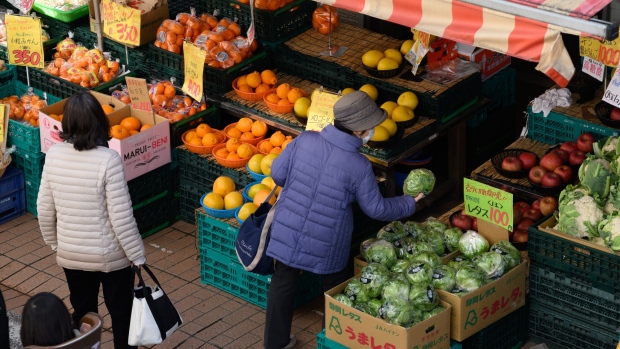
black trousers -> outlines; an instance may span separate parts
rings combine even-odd
[[[267,349],[282,349],[289,343],[293,317],[294,305],[301,270],[296,268],[290,267],[280,262],[276,261],[274,274],[272,276],[268,294],[268,302],[266,312],[266,318],[264,334],[264,347]],[[353,276],[352,263],[341,271],[331,274],[326,274],[322,275],[322,287],[324,292],[342,283]]]
[[[105,304],[110,314],[112,322],[112,329],[114,337],[114,349],[137,348],[128,345],[128,340],[130,321],[133,301],[134,273],[130,266],[122,269],[107,273],[103,272],[96,272],[68,269],[64,268],[65,273],[70,293],[70,301],[74,309],[73,316],[74,325],[78,326],[82,317],[88,312],[98,313],[98,297],[100,284],[102,285]]]

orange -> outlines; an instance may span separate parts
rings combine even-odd
[[[288,92],[289,94],[291,88],[289,84],[288,83],[284,83],[279,85],[276,91],[278,97],[282,99],[283,99],[287,98]]]
[[[271,89],[271,87],[269,85],[265,84],[261,84],[255,88],[255,93],[263,93]]]
[[[260,85],[262,81],[261,79],[261,75],[257,72],[256,71],[252,73],[251,73],[246,76],[246,81],[249,86],[253,88],[255,88]]]
[[[292,143],[292,139],[287,139],[282,143],[281,147],[283,151],[291,141]]]
[[[263,84],[271,85],[275,85],[277,83],[277,79],[274,72],[270,70],[265,70],[261,72],[260,77],[261,75],[261,80]]]
[[[109,105],[105,104],[103,105],[102,106],[102,107],[104,111],[106,114],[110,114],[110,113],[114,112],[114,108]]]
[[[270,103],[275,104],[279,104],[277,103],[281,100],[280,99],[276,93],[270,93],[270,94],[265,96],[265,100]]]
[[[185,141],[188,141],[195,137],[197,137],[196,132],[194,131],[189,131],[185,136]],[[144,125],[143,127],[144,129],[144,126],[148,126],[149,125]]]
[[[202,123],[198,125],[195,131],[196,132],[196,136],[200,138],[204,137],[205,134],[211,132],[211,129],[209,125],[204,123]]]
[[[132,131],[132,130],[136,131],[140,130],[141,126],[141,124],[140,120],[135,117],[127,117],[123,119],[122,119],[120,123],[120,125],[126,128],[127,130]]]
[[[237,153],[239,156],[239,157],[244,159],[252,157],[254,154],[254,152],[251,146],[243,143],[237,148]]]
[[[214,181],[213,186],[213,192],[220,195],[220,196],[224,197],[229,193],[235,191],[235,184],[233,180],[229,177],[225,176],[220,176]]]
[[[237,81],[237,88],[241,87],[239,86],[247,85],[246,76],[244,75],[242,76],[240,76]]]
[[[121,140],[130,136],[129,131],[124,127],[120,125],[115,125],[111,127],[110,131],[110,135],[114,138],[120,139]]]
[[[250,132],[251,130],[253,121],[249,118],[243,117],[244,118],[240,118],[235,127],[241,131],[244,132]]]
[[[168,98],[168,99],[172,99],[176,94],[175,88],[172,86],[166,86],[164,90],[164,96]]]
[[[259,146],[259,150],[265,153],[269,153],[273,148],[273,145],[270,143],[271,142],[267,140],[265,141],[260,142]]]
[[[251,140],[257,138],[250,132],[243,132],[243,133],[240,138],[240,140]]]
[[[250,93],[254,93],[253,89],[248,85],[246,84],[243,85],[239,86],[238,85],[237,89],[242,92]]]
[[[187,141],[190,145],[199,146],[203,146],[202,141],[199,137],[195,137]]]
[[[271,191],[272,190],[264,189],[260,189],[255,195],[253,201],[254,204],[258,206],[264,202],[269,195]],[[269,201],[269,203],[273,205],[274,204],[276,200],[276,196],[274,194]]]
[[[268,153],[273,154],[280,154],[282,152],[282,148],[280,147],[275,147]]]
[[[217,144],[219,141],[217,137],[214,133],[208,133],[204,135],[201,141],[203,146],[208,146]]]
[[[226,149],[230,152],[236,152],[241,143],[240,142],[238,138],[230,138],[226,143]]]
[[[288,100],[292,103],[295,103],[297,100],[305,95],[303,91],[298,88],[292,88],[289,92],[287,96]]]
[[[222,158],[226,158],[228,155],[229,154],[228,150],[224,147],[219,149],[216,151],[215,156]]]
[[[235,127],[231,127],[231,128],[227,130],[227,135],[231,138],[237,138],[237,139],[241,137],[242,132],[238,129]]]
[[[149,124],[145,124],[141,126],[140,131],[141,132],[147,129],[148,129],[154,125]],[[195,136],[195,131],[194,134]]]
[[[259,137],[266,135],[267,131],[267,126],[263,121],[257,120],[253,123],[251,131],[254,136]]]
[[[139,133],[139,131],[137,130],[129,130],[129,135],[132,136]]]
[[[233,152],[229,153],[227,157],[226,158],[226,159],[231,160],[239,160],[240,158],[240,156],[236,153]]]
[[[284,141],[285,141],[285,137],[283,133],[280,131],[276,131],[270,138],[269,140],[271,144],[275,147],[281,147]]]
[[[279,105],[286,106],[290,106],[293,104],[289,102],[288,99],[282,99],[280,100],[279,100],[277,104]]]

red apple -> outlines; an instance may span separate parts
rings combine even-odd
[[[567,164],[568,162],[570,153],[569,153],[566,151],[559,148],[557,148],[553,150],[550,152],[559,155],[562,160],[563,164]]]
[[[540,165],[549,171],[552,171],[563,164],[563,162],[562,158],[558,154],[554,152],[551,152],[542,157],[540,161]]]
[[[577,151],[572,152],[569,157],[569,165],[574,166],[578,166],[582,164],[586,157],[586,153],[582,151],[577,150]]]
[[[562,185],[563,184],[563,180],[561,176],[556,173],[552,172],[547,172],[543,177],[541,183],[542,186],[547,187],[558,187]]]
[[[527,229],[519,229],[515,231],[512,238],[513,242],[527,242],[528,240],[528,233]]]
[[[547,196],[543,198],[542,198],[540,202],[540,209],[541,213],[545,216],[547,216],[551,214],[557,210],[558,206],[558,202],[556,198],[552,196]]]
[[[573,171],[571,167],[566,165],[562,165],[562,166],[557,167],[553,172],[561,176],[564,183],[565,184],[571,184],[573,180]]]
[[[532,209],[536,209],[540,210],[540,200],[536,200],[532,203],[531,207]]]
[[[568,141],[561,144],[560,148],[570,154],[571,153],[577,150],[578,150],[577,147],[576,142]]]
[[[526,219],[530,219],[533,221],[537,221],[543,218],[543,215],[540,210],[536,209],[532,209],[525,211],[523,214],[523,218]]]
[[[513,204],[513,209],[517,209],[523,212],[530,209],[531,208],[529,204],[525,202],[517,202]]]
[[[472,224],[472,230],[478,231],[478,218],[476,217],[474,217],[472,221],[473,221]]]
[[[472,229],[472,218],[470,217],[459,213],[452,218],[451,224],[454,226],[459,228],[463,230],[468,230]]]
[[[541,184],[542,183],[542,179],[544,176],[548,171],[544,167],[540,166],[534,166],[531,170],[530,168],[529,177],[530,181],[537,184]]]
[[[519,154],[518,158],[522,161],[523,169],[528,170],[529,170],[537,164],[537,158],[535,154],[530,152],[526,152]]]
[[[594,136],[590,133],[583,133],[578,137],[577,142],[577,146],[578,150],[588,153],[592,153],[593,151]]]
[[[519,224],[522,221],[523,217],[523,211],[515,207],[513,209],[513,226],[515,226]]]
[[[613,109],[610,114],[609,118],[612,120],[620,120],[620,109],[618,108],[613,108]]]
[[[533,220],[526,218],[524,218],[517,226],[515,231],[520,229],[524,229],[527,230],[534,222]]]
[[[501,167],[503,170],[510,171],[520,171],[523,169],[523,165],[521,161],[518,157],[514,156],[507,156],[502,162]]]

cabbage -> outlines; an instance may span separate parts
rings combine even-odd
[[[348,306],[353,307],[353,301],[345,295],[341,293],[340,293],[333,296],[333,299],[338,301]]]
[[[466,266],[459,269],[456,273],[456,286],[458,290],[467,292],[471,292],[475,290],[484,285],[486,277],[484,273],[480,269],[473,267],[468,267]]]
[[[363,284],[359,278],[355,278],[350,281],[345,287],[343,291],[344,295],[350,299],[354,303],[364,303],[369,301],[372,297],[369,296],[368,291],[363,285]]]
[[[501,240],[495,244],[490,248],[490,251],[500,254],[504,262],[505,267],[506,271],[510,270],[516,266],[520,263],[520,252],[509,242],[505,240]]]
[[[401,259],[396,261],[396,262],[390,269],[391,272],[397,274],[403,274],[404,276],[404,272],[409,265],[410,261],[405,259]]]
[[[399,221],[394,221],[381,228],[377,235],[377,239],[393,242],[397,240],[406,236],[406,232],[403,224]]]
[[[410,172],[406,178],[404,182],[403,189],[404,194],[414,197],[421,193],[427,195],[431,193],[434,187],[436,181],[435,176],[431,171],[427,169],[422,168],[420,169],[415,169]]]
[[[459,240],[459,249],[463,255],[471,259],[476,256],[489,250],[489,244],[487,240],[483,236],[472,230],[468,230],[465,234],[463,234]]]
[[[432,245],[426,242],[416,242],[416,243],[408,245],[406,247],[408,254],[406,258],[413,260],[417,255],[421,253],[426,252],[434,253],[434,249]]]
[[[495,278],[503,276],[505,266],[504,265],[504,261],[501,255],[497,253],[493,252],[486,252],[473,258],[472,261],[478,268],[484,272],[487,278]]]
[[[443,233],[443,239],[445,243],[445,246],[449,252],[454,252],[452,251],[458,250],[458,242],[460,238],[463,234],[460,228],[454,227],[455,228],[450,228],[446,229]]]
[[[446,309],[440,306],[436,306],[436,307],[429,311],[423,313],[423,320],[425,320],[431,317],[439,314],[445,310]]]
[[[422,234],[418,237],[418,241],[422,242],[426,242],[430,244],[433,248],[433,252],[438,255],[442,255],[444,253],[445,249],[442,232],[434,229],[429,229],[426,233]]]
[[[371,316],[376,317],[378,316],[378,312],[368,303],[359,303],[361,304],[356,304],[355,303],[354,308],[367,314]]]
[[[615,181],[616,175],[611,171],[610,164],[606,159],[600,159],[593,155],[588,155],[580,167],[578,172],[578,176],[581,183],[588,191],[590,195],[604,201],[607,197],[609,193],[612,180]]]
[[[366,257],[367,259],[366,253],[368,249],[376,240],[375,238],[371,238],[364,241],[360,244],[360,253],[363,259],[367,261]]]
[[[439,300],[437,293],[434,288],[430,285],[419,284],[417,285],[412,285],[409,291],[409,301],[413,304],[415,308],[424,311],[428,311],[434,308],[438,304]]]
[[[383,303],[382,301],[376,298],[372,298],[374,299],[369,300],[366,304],[371,311],[371,312],[375,314],[375,315],[372,316],[378,316],[378,314],[379,310]]]
[[[382,294],[382,298],[385,302],[391,300],[395,298],[399,298],[404,300],[408,299],[410,284],[408,280],[403,277],[393,276],[386,282],[383,288]]]
[[[446,265],[452,268],[456,271],[462,267],[465,266],[474,267],[474,265],[467,257],[461,255],[454,257],[446,264]]]
[[[390,276],[390,272],[384,265],[377,263],[371,262],[365,267],[361,270],[360,281],[362,282],[363,288],[367,290],[370,298],[378,297],[381,293],[384,285],[388,280]]]
[[[384,302],[378,312],[379,316],[388,322],[394,324],[405,327],[410,327],[415,322],[422,318],[422,313],[418,310],[414,309],[414,306],[408,301],[397,298]]]
[[[615,212],[599,223],[598,228],[600,235],[611,249],[615,251],[620,251],[620,217],[619,213]]]
[[[440,265],[442,266],[435,267],[433,271],[432,281],[431,285],[437,289],[448,291],[452,291],[456,285],[456,274],[455,270],[450,267],[445,265]]]
[[[409,221],[404,224],[404,226],[405,230],[408,235],[413,237],[415,238],[426,231],[426,228],[422,223],[413,221]]]
[[[413,257],[413,262],[421,262],[427,264],[432,268],[442,265],[442,261],[440,257],[436,254],[432,252],[422,252]]]
[[[435,219],[430,219],[430,218],[426,220],[426,229],[427,231],[432,230],[436,230],[442,233],[447,229],[448,229],[448,225],[445,223],[439,220]]]
[[[405,276],[409,282],[413,285],[420,284],[424,284],[424,285],[432,283],[433,268],[429,265],[424,263],[411,263],[405,271]]]
[[[396,262],[397,258],[396,252],[394,246],[390,242],[383,240],[376,240],[366,251],[366,261],[380,263],[389,268]]]

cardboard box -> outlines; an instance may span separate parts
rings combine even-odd
[[[440,300],[440,304],[446,309],[442,312],[410,328],[406,328],[388,323],[382,319],[374,317],[346,305],[332,298],[336,294],[341,293],[350,279],[325,293],[325,301],[326,337],[351,349],[387,348],[404,349],[450,349],[450,304]]]
[[[360,253],[358,255],[354,257],[354,275],[357,275],[361,273],[361,269],[367,266],[368,262],[363,259]],[[447,264],[451,259],[459,255],[460,255],[460,251],[457,250],[445,255],[441,257],[442,261],[443,264]]]
[[[152,10],[141,15],[140,42],[139,47],[155,40],[158,27],[164,20],[169,18],[168,4],[167,0],[162,0],[161,6],[157,7]],[[97,33],[97,25],[95,19],[94,4],[94,0],[89,0],[89,11],[90,29],[92,33]],[[102,33],[104,37],[111,39],[106,33]],[[129,47],[136,47],[131,45],[126,45]],[[101,25],[103,30],[103,19]]]
[[[134,109],[117,100],[110,96],[95,92],[91,92],[100,102],[110,104],[114,107],[115,111],[107,115],[111,125],[118,125],[123,118],[131,115],[136,117],[144,124],[152,124],[155,125],[135,135],[121,140],[113,138],[108,142],[109,148],[117,151],[120,155],[124,167],[126,179],[128,181],[166,164],[171,161],[171,150],[169,120],[158,115]],[[41,145],[41,151],[46,153],[51,146],[62,141],[59,136],[59,132],[63,130],[60,122],[51,118],[48,114],[63,114],[66,99],[39,110]]]
[[[511,57],[507,55],[499,53],[483,48],[478,48],[474,46],[460,43],[457,44],[458,52],[458,56],[463,59],[477,63],[481,66],[481,77],[482,81],[487,79],[502,69],[510,65],[511,61]]]

